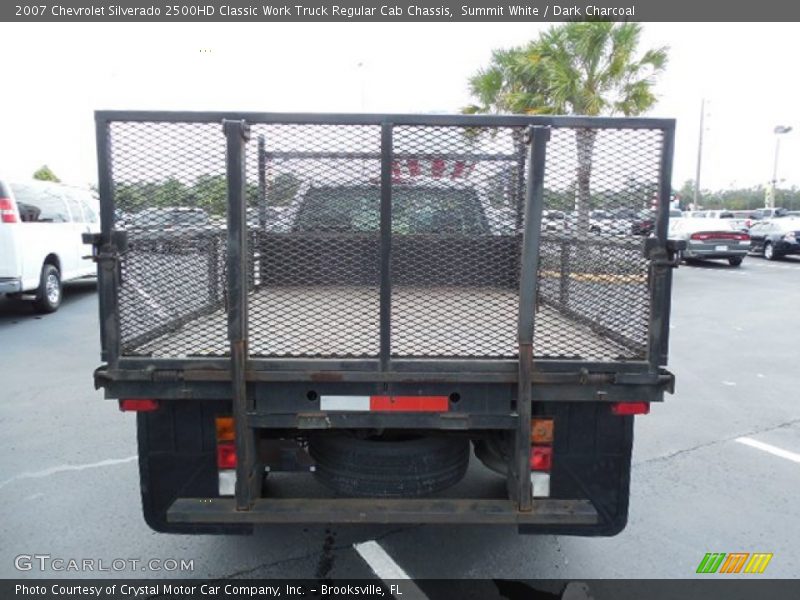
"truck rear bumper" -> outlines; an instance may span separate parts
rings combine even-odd
[[[299,498],[264,498],[255,500],[251,510],[237,512],[234,498],[180,498],[173,503],[167,514],[168,521],[174,523],[227,524],[327,523],[346,524],[496,524],[519,525],[598,525],[598,513],[589,500],[536,499],[531,511],[519,511],[510,500],[478,499],[398,499],[356,498],[313,499]]]

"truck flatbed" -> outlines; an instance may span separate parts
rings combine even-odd
[[[368,115],[103,111],[96,113],[102,232],[87,238],[97,262],[103,364],[95,372],[95,383],[124,410],[135,410],[143,515],[154,531],[174,533],[249,533],[257,523],[419,523],[512,524],[525,534],[605,536],[618,534],[627,524],[634,420],[673,389],[674,377],[666,370],[672,269],[681,248],[667,239],[675,124],[671,120],[489,115]],[[651,233],[643,236],[628,219],[646,209],[657,215]],[[473,480],[472,456],[488,470]],[[558,212],[565,217],[554,224],[542,217]]]
[[[263,288],[249,294],[250,331],[249,350],[251,356],[377,356],[379,349],[379,289],[360,286],[287,286]],[[515,291],[486,288],[442,287],[404,287],[393,289],[393,355],[403,357],[465,357],[464,339],[475,339],[475,349],[494,357],[514,358],[517,354],[517,319],[518,295]],[[610,360],[630,354],[630,349],[551,307],[539,304],[533,352],[550,357],[583,358],[574,351],[578,348],[591,348],[593,357],[601,355]],[[190,321],[175,329],[135,348],[132,353],[167,358],[216,355],[226,355],[230,346],[225,336],[227,317],[224,307],[216,311]],[[420,335],[431,315],[446,319],[447,331],[430,330],[430,336]],[[310,313],[326,321],[323,328],[317,321],[307,317]]]

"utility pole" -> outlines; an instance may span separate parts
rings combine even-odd
[[[792,126],[783,126],[779,125],[774,128],[773,132],[776,138],[775,147],[773,167],[773,174],[771,183],[766,192],[765,203],[765,207],[771,208],[775,208],[775,201],[777,181],[777,173],[779,152],[781,135],[788,133],[792,130]]]
[[[698,147],[696,166],[696,173],[693,200],[693,210],[697,210],[699,207],[699,200],[700,178],[701,172],[702,152],[704,129],[705,107],[705,101],[704,97],[701,101],[701,106],[699,130]]]

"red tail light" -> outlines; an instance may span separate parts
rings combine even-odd
[[[650,404],[647,402],[629,402],[625,403],[615,403],[611,404],[611,410],[613,415],[633,415],[648,414],[650,410]]]
[[[704,241],[712,239],[717,240],[729,240],[746,241],[750,239],[749,235],[745,233],[731,232],[720,232],[708,231],[706,232],[698,232],[691,235],[690,239],[700,241]]]
[[[550,471],[552,466],[552,459],[553,449],[549,446],[534,446],[531,448],[530,459],[530,469],[533,471]]]
[[[441,178],[445,172],[446,166],[444,159],[434,159],[432,162],[432,176],[435,178]]]
[[[217,463],[219,469],[232,469],[236,468],[237,461],[235,443],[233,442],[217,442]]]
[[[18,222],[17,212],[13,203],[10,198],[0,198],[0,222],[5,223],[17,223]]]
[[[421,175],[421,166],[420,168],[419,160],[415,159],[407,159],[407,167],[410,175],[415,177]]]
[[[149,399],[121,399],[119,402],[119,409],[124,412],[130,411],[139,412],[148,412],[157,410],[159,408],[159,404],[157,400]]]

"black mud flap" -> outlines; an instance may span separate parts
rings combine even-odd
[[[534,415],[555,417],[554,453],[550,484],[551,499],[589,499],[598,514],[598,523],[593,525],[519,525],[519,534],[548,534],[586,536],[613,536],[619,534],[627,524],[628,514],[634,417],[613,415],[607,403],[534,403]]]
[[[216,415],[231,414],[230,401],[163,401],[158,411],[138,413],[137,423],[141,495],[144,518],[148,525],[157,532],[183,534],[252,534],[252,525],[230,524],[171,523],[167,521],[167,509],[179,497],[218,497],[218,476],[216,462],[216,436],[214,419]]]

